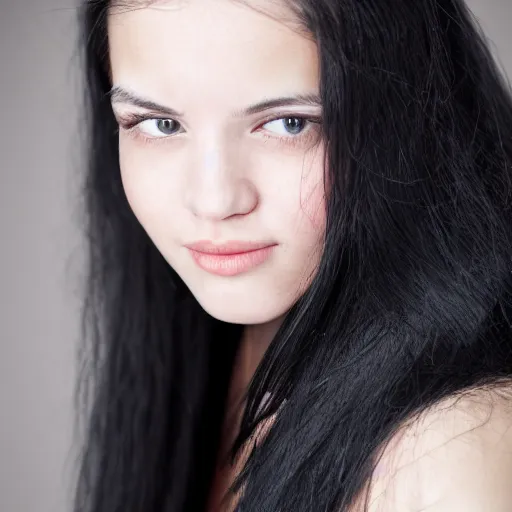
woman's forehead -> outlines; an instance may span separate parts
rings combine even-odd
[[[319,76],[317,47],[315,43],[271,19],[235,5],[231,0],[186,0],[187,7],[179,10],[155,10],[151,7],[128,11],[109,18],[109,38],[112,73],[117,81],[141,81],[154,87],[160,82],[177,93],[186,85],[191,90],[199,86],[202,91],[207,86],[232,89],[234,94],[241,95],[240,84],[260,92],[263,84],[270,94],[303,93],[302,89],[317,89]],[[252,101],[253,94],[249,94],[248,101]],[[171,1],[164,4],[175,4]]]

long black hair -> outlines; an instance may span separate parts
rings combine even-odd
[[[250,456],[233,489],[243,489],[242,511],[346,511],[370,480],[379,450],[404,423],[447,396],[506,382],[512,377],[512,95],[476,21],[462,0],[287,0],[305,32],[316,40],[321,66],[322,129],[326,145],[325,176],[328,187],[325,246],[319,269],[307,291],[292,308],[265,354],[249,386],[240,432],[233,447],[233,455],[244,447],[263,420],[273,415],[276,419],[263,441],[251,448]],[[130,209],[120,179],[116,125],[109,99],[107,16],[112,1],[87,0],[80,11],[81,41],[84,58],[88,162],[84,191],[90,270],[84,310],[84,341],[76,405],[86,424],[74,512],[204,512],[212,477],[230,377],[242,329],[209,317],[152,243]],[[262,409],[258,408],[267,392],[272,393]]]

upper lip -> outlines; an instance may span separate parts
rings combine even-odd
[[[210,254],[228,255],[249,252],[272,246],[277,244],[270,242],[259,242],[237,241],[230,241],[228,242],[215,244],[210,241],[199,241],[185,245],[185,247],[198,252]]]

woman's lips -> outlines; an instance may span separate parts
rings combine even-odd
[[[277,244],[265,242],[266,243],[243,242],[239,241],[226,243],[227,244],[217,245],[205,241],[187,245],[192,257],[198,266],[209,273],[222,276],[233,276],[247,271],[261,264],[267,260],[272,253],[273,249]]]

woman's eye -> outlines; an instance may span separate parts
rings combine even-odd
[[[277,119],[269,122],[263,125],[267,130],[269,126],[272,126],[278,130],[279,135],[298,135],[305,127],[307,123],[306,119],[299,117],[287,117],[285,118]]]
[[[139,123],[138,129],[142,132],[152,137],[164,137],[174,135],[179,126],[179,123],[171,119],[148,119]]]

